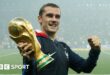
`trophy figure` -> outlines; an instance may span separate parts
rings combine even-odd
[[[42,52],[40,43],[38,41],[32,26],[31,23],[23,18],[18,18],[20,17],[13,19],[9,22],[8,31],[9,29],[9,35],[12,40],[17,44],[19,42],[23,40],[24,41],[29,42],[27,43],[32,43],[32,49],[33,47],[35,54],[34,52],[34,57],[36,61],[37,69],[40,70],[44,69],[45,67],[46,66],[54,60],[51,56],[54,54],[49,55],[45,54]]]

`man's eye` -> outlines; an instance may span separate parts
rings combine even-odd
[[[55,16],[56,19],[59,19],[60,17],[60,15],[59,14],[55,15],[50,13],[50,14],[45,15],[50,18],[53,18]]]
[[[53,14],[48,14],[45,16],[52,18],[53,16]]]
[[[60,18],[60,15],[58,15],[54,16],[58,19]]]

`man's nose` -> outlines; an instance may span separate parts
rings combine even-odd
[[[52,18],[52,21],[57,21],[58,20],[54,15]]]

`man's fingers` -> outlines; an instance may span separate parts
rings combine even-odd
[[[28,50],[32,49],[32,44],[30,43],[24,43],[20,42],[22,43],[18,43],[18,50],[19,48],[20,52],[24,52],[23,53],[28,51]]]
[[[28,55],[29,55],[33,52],[35,51],[33,50],[31,50],[25,53]]]
[[[21,55],[24,57],[30,58],[33,51],[34,52],[33,48],[32,50],[32,44],[30,43],[23,42],[19,42],[17,47],[18,47],[19,50]]]
[[[95,39],[94,41],[93,39],[93,42],[95,46],[99,46],[100,44],[100,43],[99,39]]]
[[[100,41],[99,37],[95,36],[92,36],[88,38],[88,41],[90,45],[92,48],[99,47],[100,47]]]
[[[26,52],[27,50],[32,49],[32,44],[30,42],[28,45],[24,47],[24,51]]]
[[[30,51],[23,53],[21,53],[22,56],[26,56],[32,54],[30,53],[34,52],[34,50],[30,50]]]
[[[91,37],[89,39],[88,37],[88,41],[91,47],[92,45],[93,47],[93,41]]]
[[[22,56],[27,58],[30,59],[30,56],[26,54],[23,54]]]
[[[18,42],[18,47],[22,49],[28,44],[26,43],[24,43],[20,42],[19,44]]]
[[[22,56],[26,57],[30,59],[31,58],[30,54],[31,54],[35,51],[33,50],[29,50],[29,51],[22,54]]]
[[[94,35],[93,42],[95,46],[99,46],[100,45],[100,41],[99,37],[95,36]]]

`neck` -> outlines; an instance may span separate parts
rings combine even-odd
[[[47,33],[47,35],[48,35],[50,39],[54,41],[55,39],[55,34],[51,33]]]
[[[56,36],[56,33],[46,32],[45,32],[48,36],[50,39],[54,41]]]

